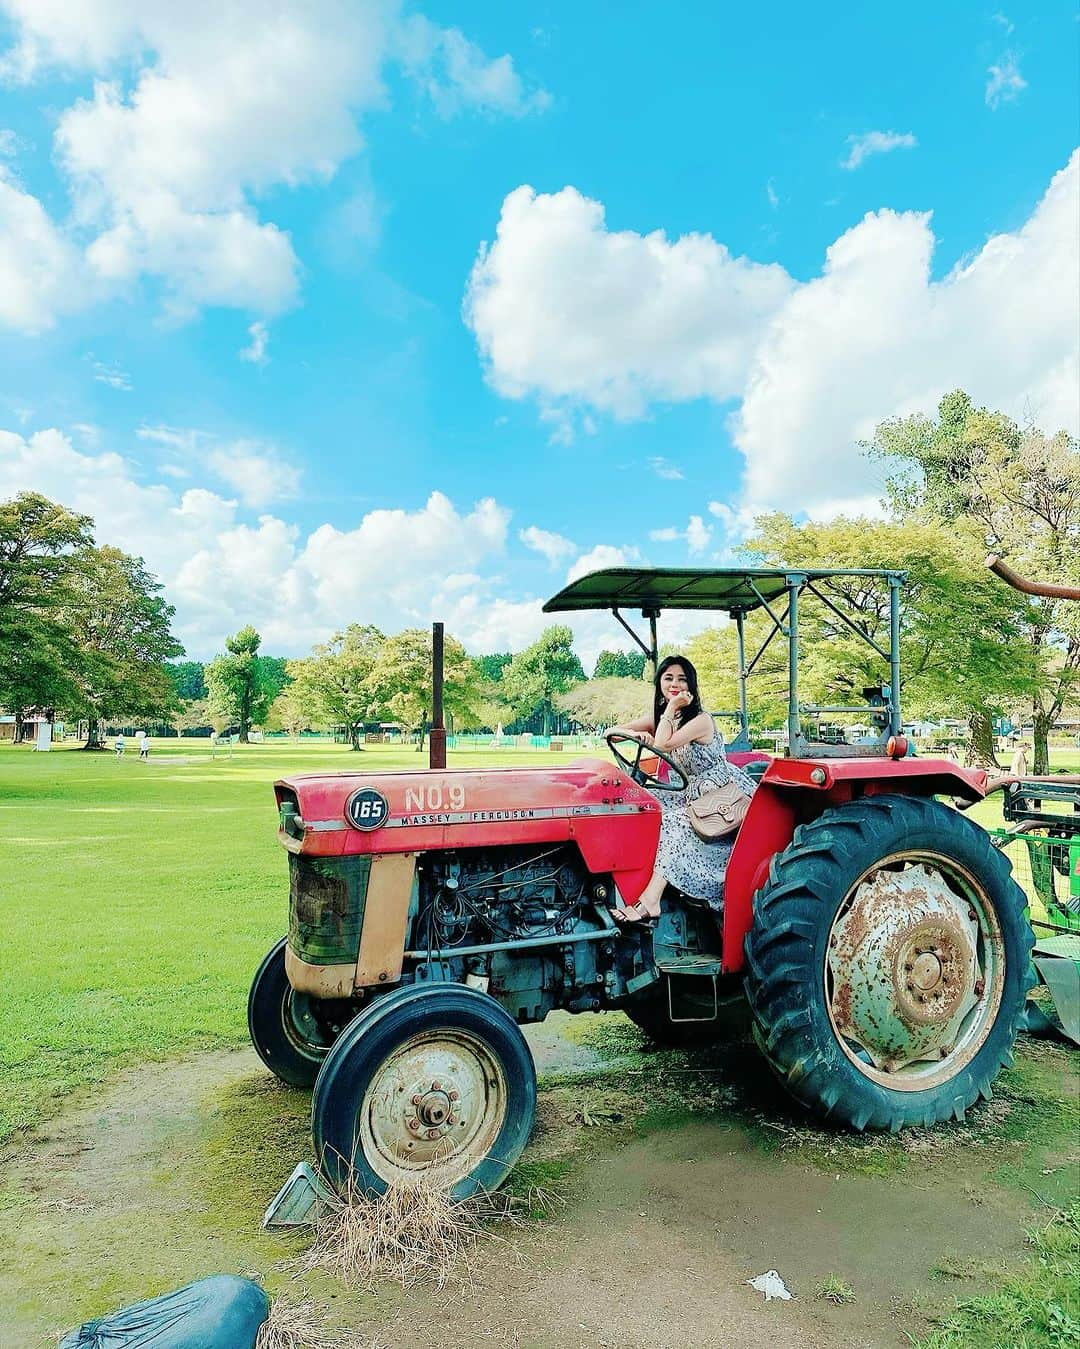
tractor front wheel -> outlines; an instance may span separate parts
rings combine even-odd
[[[343,1025],[355,1015],[355,1008],[348,1003],[320,1001],[295,991],[290,984],[285,967],[286,939],[282,939],[266,956],[255,976],[249,993],[248,1014],[249,1033],[253,1046],[266,1066],[287,1085],[305,1088],[313,1086],[326,1055]]]
[[[839,806],[797,829],[791,845],[773,859],[768,881],[755,898],[754,922],[747,938],[747,988],[758,1045],[792,1095],[814,1112],[855,1128],[896,1129],[963,1117],[968,1106],[991,1095],[991,1083],[1010,1059],[1032,977],[1032,936],[1024,896],[985,831],[949,807],[928,799],[880,795]]]
[[[311,1128],[320,1168],[329,1183],[342,1193],[354,1190],[379,1194],[392,1185],[431,1181],[458,1200],[501,1185],[529,1139],[535,1118],[536,1078],[531,1052],[515,1022],[491,997],[463,985],[450,984],[410,986],[382,996],[352,1022],[327,1056],[314,1088]]]

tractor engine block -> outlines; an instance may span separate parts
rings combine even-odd
[[[572,938],[584,929],[595,931],[600,927],[594,905],[607,899],[610,883],[589,874],[575,846],[559,845],[469,849],[426,855],[419,864],[419,908],[413,924],[413,951],[441,952],[451,977],[485,986],[520,1020],[538,1020],[555,1006],[581,1010],[601,1007],[607,999],[605,971],[610,969],[614,950],[608,940],[558,942],[558,936]],[[512,949],[469,954],[471,947],[512,944]]]

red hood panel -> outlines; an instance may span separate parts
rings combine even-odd
[[[278,833],[287,848],[310,855],[410,852],[576,840],[590,871],[621,873],[620,889],[628,899],[640,893],[653,867],[659,830],[660,808],[655,797],[604,759],[581,759],[558,769],[481,769],[296,775],[275,784],[279,802],[288,792],[295,795],[303,822],[302,839]],[[387,801],[386,821],[376,828],[361,831],[350,822],[346,810],[350,799],[359,789],[374,789]]]

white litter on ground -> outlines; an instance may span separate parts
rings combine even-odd
[[[774,1269],[747,1281],[750,1286],[764,1295],[766,1302],[774,1299],[791,1300],[793,1296],[787,1288],[778,1272]]]

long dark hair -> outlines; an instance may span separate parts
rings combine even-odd
[[[686,676],[688,690],[692,696],[692,702],[681,710],[682,721],[684,725],[703,711],[700,701],[697,672],[691,661],[682,655],[672,655],[661,661],[657,669],[654,681],[654,727],[658,726],[661,715],[666,709],[668,700],[664,696],[661,690],[661,678],[664,672],[675,664],[681,666]]]

